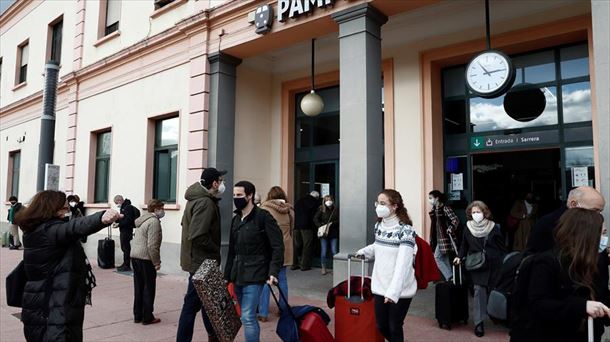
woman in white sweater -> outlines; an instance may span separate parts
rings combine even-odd
[[[376,325],[386,340],[392,342],[404,342],[403,323],[417,288],[413,263],[417,250],[412,222],[405,207],[400,193],[394,190],[386,189],[379,194],[375,205],[378,221],[374,228],[375,238],[375,243],[367,246],[356,253],[369,259],[375,259],[381,261],[374,263],[371,287],[375,298],[375,305]]]

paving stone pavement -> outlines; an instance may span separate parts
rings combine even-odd
[[[85,308],[84,341],[175,341],[178,320],[186,287],[187,276],[161,274],[157,281],[157,291],[155,303],[155,315],[163,320],[160,324],[145,326],[133,323],[132,309],[133,299],[133,281],[131,275],[118,273],[114,270],[102,270],[95,265],[95,256],[90,256],[97,280],[97,286],[93,291],[93,305]],[[410,342],[479,341],[508,341],[507,331],[490,323],[486,324],[486,336],[480,338],[474,337],[472,325],[455,327],[450,331],[439,329],[434,318],[434,289],[420,290],[414,299],[404,327],[406,340]],[[322,307],[331,317],[330,331],[334,333],[334,313],[326,304],[326,292],[332,285],[332,275],[321,276],[317,268],[307,272],[297,271],[288,271],[290,291],[290,305],[299,305],[308,304]],[[4,278],[17,264],[22,257],[22,251],[12,251],[7,248],[0,248],[0,342],[25,341],[23,334],[23,326],[18,318],[21,309],[6,306]],[[280,341],[275,332],[278,317],[275,305],[271,305],[270,322],[261,323],[261,341]],[[193,341],[207,341],[207,336],[201,320],[198,315]],[[243,329],[238,336],[237,341],[244,341]],[[361,342],[354,338],[353,342]]]

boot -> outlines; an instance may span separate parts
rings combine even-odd
[[[483,337],[485,332],[484,331],[484,326],[483,321],[475,326],[474,332],[477,337]]]
[[[328,273],[325,266],[322,266],[321,274],[324,275],[326,275]]]

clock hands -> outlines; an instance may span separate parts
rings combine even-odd
[[[482,69],[483,69],[484,73],[484,74],[489,75],[490,75],[490,74],[484,66],[483,68],[483,65],[479,62],[477,62]]]
[[[505,69],[499,69],[495,70],[489,71],[487,73],[490,77],[491,75],[489,74],[493,73],[507,70]]]

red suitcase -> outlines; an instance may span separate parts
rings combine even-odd
[[[351,261],[356,255],[348,255],[347,261],[348,265],[348,291],[349,297],[337,296],[335,303],[335,341],[340,342],[351,342],[355,341],[366,342],[384,342],[384,338],[378,330],[376,326],[374,303],[374,297],[365,299],[362,290],[358,293],[354,294],[351,293]],[[362,284],[361,289],[364,289],[364,272],[365,258],[356,258],[361,260],[361,274]]]
[[[324,321],[319,315],[314,312],[310,312],[303,317],[299,325],[299,332],[300,342],[334,342],[335,340],[328,329],[327,325]]]

